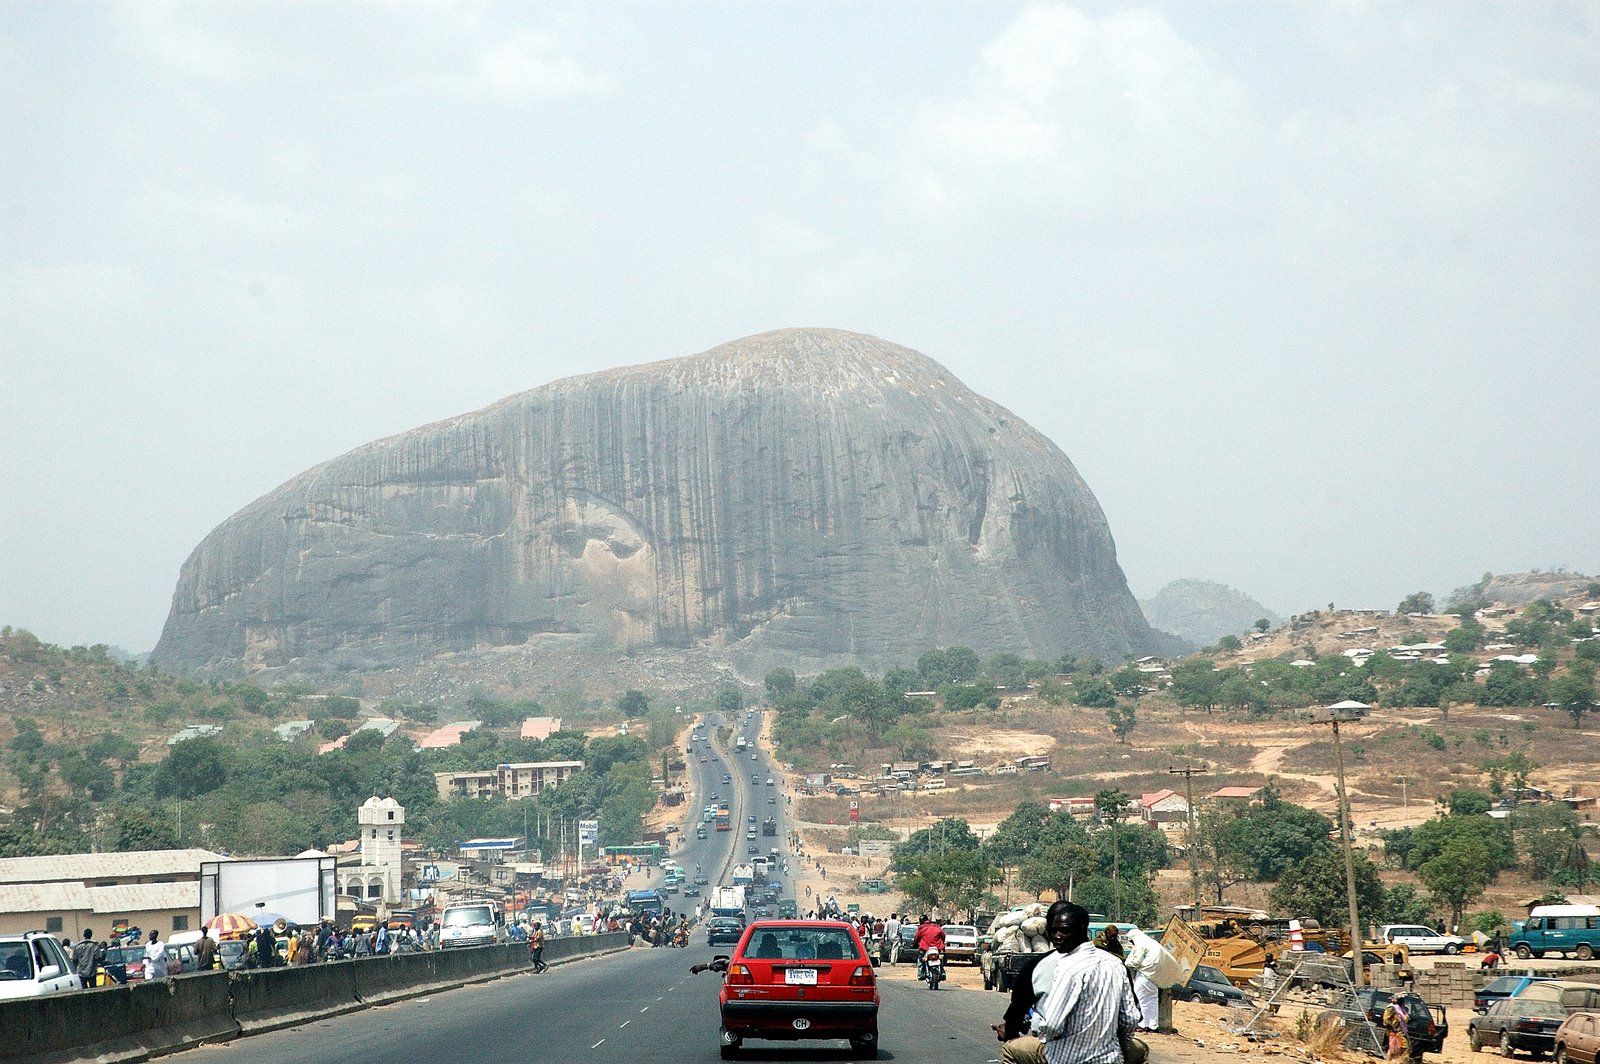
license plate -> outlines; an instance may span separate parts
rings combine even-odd
[[[817,970],[802,968],[785,969],[785,984],[790,985],[817,985]]]

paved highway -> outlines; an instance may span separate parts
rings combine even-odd
[[[717,976],[689,974],[688,967],[713,955],[700,941],[686,949],[636,947],[619,954],[552,967],[545,975],[523,974],[244,1039],[221,1051],[247,1055],[252,1064],[435,1064],[439,1062],[642,1062],[652,1064],[718,1061]],[[916,982],[897,979],[883,983],[878,1060],[987,1062],[997,1060],[999,1046],[989,1028],[1004,1007],[999,994],[944,988],[932,993]],[[746,1042],[739,1059],[794,1062],[851,1060],[845,1042]],[[220,1051],[203,1047],[171,1058],[176,1062]]]
[[[731,867],[748,861],[757,854],[768,855],[775,847],[784,861],[789,857],[788,833],[789,811],[781,774],[766,753],[753,745],[763,720],[760,713],[746,713],[727,721],[710,713],[697,731],[710,741],[692,744],[692,752],[686,754],[691,786],[685,801],[679,848],[671,854],[686,871],[692,884],[697,864],[710,883],[701,886],[701,902],[707,901],[713,888],[731,884]],[[729,804],[733,829],[718,833],[712,824],[703,822],[703,811],[714,793]],[[667,899],[673,910],[692,910],[697,899],[680,895]],[[761,822],[771,815],[778,821],[778,834],[772,838],[761,834]],[[753,748],[743,752],[734,751],[734,741],[742,735]],[[719,739],[718,728],[730,725],[734,729],[726,744]],[[662,877],[653,872],[642,885],[660,885]],[[696,839],[697,828],[704,826],[708,832],[705,840]],[[627,883],[629,890],[640,887],[637,875]],[[785,889],[784,897],[793,897],[792,890]],[[773,787],[766,787],[766,779],[774,780]],[[803,910],[805,899],[795,899]],[[757,837],[747,838],[753,829]],[[785,878],[786,888],[793,882]]]
[[[645,1062],[657,1064],[719,1060],[717,998],[720,984],[714,973],[689,974],[689,966],[714,956],[698,930],[687,949],[637,947],[619,954],[552,967],[545,975],[522,974],[253,1037],[232,1045],[256,1064],[431,1064],[438,1061]],[[787,855],[789,814],[782,778],[761,749],[735,758],[731,742],[718,744],[715,714],[700,729],[714,745],[697,744],[688,761],[694,791],[686,798],[681,847],[673,856],[691,873],[697,861],[713,887],[727,881],[732,864],[747,862],[751,844],[765,854],[775,845]],[[1005,1005],[999,995],[949,987],[933,993],[898,971],[883,983],[878,1060],[995,1062],[999,1046],[989,1028]],[[846,1042],[745,1042],[740,1059],[794,1062],[852,1060]],[[729,799],[735,830],[695,839],[695,832],[712,791]],[[759,713],[727,722],[753,743],[761,722]],[[777,838],[761,837],[758,823],[771,814],[780,821]],[[669,898],[672,908],[692,908],[695,898]],[[745,839],[751,814],[757,815],[757,839]],[[204,1048],[175,1056],[175,1060],[218,1051]],[[769,775],[780,785],[766,788]]]

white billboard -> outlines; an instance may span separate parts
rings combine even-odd
[[[335,918],[336,858],[321,857],[203,862],[200,867],[200,912],[202,925],[222,913],[239,913],[269,924],[280,916],[289,923],[304,926],[315,925],[321,918]]]

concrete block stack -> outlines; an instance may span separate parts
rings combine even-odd
[[[1471,1009],[1475,992],[1487,983],[1489,973],[1484,972],[1475,964],[1470,968],[1462,961],[1437,961],[1431,969],[1417,969],[1414,990],[1428,1003],[1454,1009],[1462,1008]]]

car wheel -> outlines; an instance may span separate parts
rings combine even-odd
[[[1503,1032],[1500,1039],[1499,1048],[1502,1055],[1509,1059],[1514,1058],[1515,1051],[1510,1042],[1508,1034]]]
[[[1555,1064],[1567,1064],[1567,1054],[1565,1046],[1557,1046],[1554,1052],[1554,1058]]]
[[[1469,1031],[1469,1045],[1472,1052],[1482,1052],[1483,1044],[1476,1030]]]
[[[1593,959],[1594,953],[1593,949],[1588,943],[1584,943],[1577,946],[1575,953],[1577,959],[1583,961],[1588,961]]]
[[[1460,946],[1454,943],[1450,943],[1445,946],[1444,953],[1447,955],[1457,955],[1460,951]]]
[[[1516,955],[1521,959],[1526,960],[1532,957],[1532,950],[1527,944],[1518,944],[1515,949]]]

